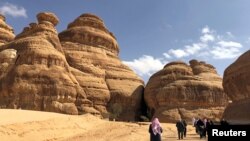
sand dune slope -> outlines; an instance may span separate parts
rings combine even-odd
[[[0,135],[1,141],[63,141],[110,141],[114,140],[121,141],[149,141],[149,137],[148,130],[149,123],[134,123],[116,122],[112,122],[100,119],[89,114],[81,116],[75,116],[52,113],[44,112],[33,111],[19,110],[8,110],[0,109]],[[162,124],[164,131],[162,135],[164,140],[172,141],[177,140],[176,129],[174,124]],[[194,128],[190,126],[188,129],[188,137],[184,140],[189,140],[196,141],[200,140],[194,132]]]

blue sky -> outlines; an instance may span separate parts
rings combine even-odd
[[[74,19],[83,13],[92,13],[101,17],[105,22],[105,24],[110,31],[114,33],[117,38],[120,48],[120,58],[146,81],[155,72],[162,68],[166,63],[177,60],[182,60],[186,62],[192,59],[202,60],[213,65],[217,68],[218,73],[222,76],[225,68],[237,59],[238,56],[247,50],[250,45],[250,1],[248,0],[169,0],[84,0],[7,0],[0,0],[0,12],[6,16],[8,24],[14,28],[16,34],[20,33],[24,27],[30,23],[36,21],[36,14],[42,11],[48,11],[53,12],[59,17],[60,22],[57,26],[58,33],[66,28],[68,23],[72,22]]]

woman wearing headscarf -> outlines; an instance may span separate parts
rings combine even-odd
[[[161,135],[162,131],[163,131],[159,121],[158,118],[154,118],[152,121],[152,122],[149,127],[150,139],[150,141],[161,141]]]

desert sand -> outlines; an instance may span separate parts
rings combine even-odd
[[[138,122],[134,123],[122,122],[110,121],[104,120],[89,114],[78,116],[60,114],[56,113],[42,112],[36,111],[20,110],[0,109],[0,135],[1,141],[63,141],[110,141],[114,140],[121,141],[149,141],[148,127],[150,123],[146,122]],[[166,123],[162,123],[163,130],[162,139],[166,141],[172,141],[177,140],[177,135],[176,131],[175,124]],[[187,136],[184,140],[196,141],[200,141],[199,137],[195,132],[193,127],[189,125],[188,128]]]

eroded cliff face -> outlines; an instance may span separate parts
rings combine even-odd
[[[135,73],[121,62],[118,56],[119,52],[119,48],[116,40],[114,36],[105,26],[103,21],[97,16],[90,14],[84,14],[68,25],[68,29],[59,34],[59,39],[55,27],[60,20],[52,13],[45,12],[37,14],[38,23],[32,23],[27,27],[24,28],[23,32],[15,37],[10,38],[9,34],[13,33],[11,27],[7,26],[2,17],[0,20],[0,30],[7,30],[0,35],[0,106],[3,108],[17,108],[46,111],[57,112],[69,114],[76,114],[91,113],[97,115],[105,115],[109,113],[119,115],[118,120],[137,120],[141,112],[141,105],[143,98],[144,83]]]
[[[119,52],[119,48],[115,37],[105,26],[103,21],[97,16],[90,14],[83,14],[68,25],[68,29],[60,33],[59,37],[62,44],[65,55],[73,73],[80,85],[84,90],[87,96],[93,103],[95,110],[102,112],[111,111],[115,109],[114,105],[119,107],[121,113],[119,117],[120,120],[133,120],[139,117],[143,93],[143,81],[130,69],[121,62],[118,56]]]
[[[1,32],[0,37],[0,46],[13,40],[14,38],[15,37],[13,28],[8,25],[5,21],[5,17],[4,16],[0,14],[0,34]]]
[[[144,98],[149,108],[149,113],[153,116],[160,118],[161,121],[168,122],[176,122],[180,117],[189,121],[194,117],[206,117],[215,120],[219,120],[221,117],[224,109],[228,102],[228,98],[225,94],[222,87],[222,79],[218,75],[214,67],[211,65],[204,62],[200,62],[196,60],[190,60],[190,66],[183,62],[172,62],[168,64],[161,70],[154,74],[150,79],[148,83],[145,88]]]
[[[16,58],[16,50],[12,49],[7,49],[5,50],[0,52],[0,79],[6,75],[6,74],[10,69],[13,65]]]
[[[226,93],[232,100],[232,101],[225,110],[223,117],[228,120],[235,122],[245,122],[250,123],[250,80],[250,76],[249,72],[250,68],[250,61],[249,63],[250,55],[250,51],[248,51],[243,54],[233,63],[224,71],[223,84],[224,89]]]
[[[15,61],[16,57],[16,50],[12,49],[6,49],[5,50],[6,46],[4,46],[4,45],[12,41],[14,38],[15,37],[13,28],[6,23],[5,18],[4,16],[0,14],[0,82],[1,84],[1,80],[7,73],[12,67]]]
[[[6,56],[11,57],[6,61],[10,64],[7,72],[1,77],[0,84],[0,101],[1,107],[10,108],[18,108],[35,110],[50,111],[71,114],[78,114],[77,104],[78,97],[86,97],[86,95],[70,71],[70,68],[65,58],[55,27],[58,22],[58,18],[52,13],[41,13],[37,15],[38,23],[32,23],[27,27],[24,28],[23,32],[16,36],[14,40],[3,46],[8,50],[4,50],[0,53],[13,53]]]

